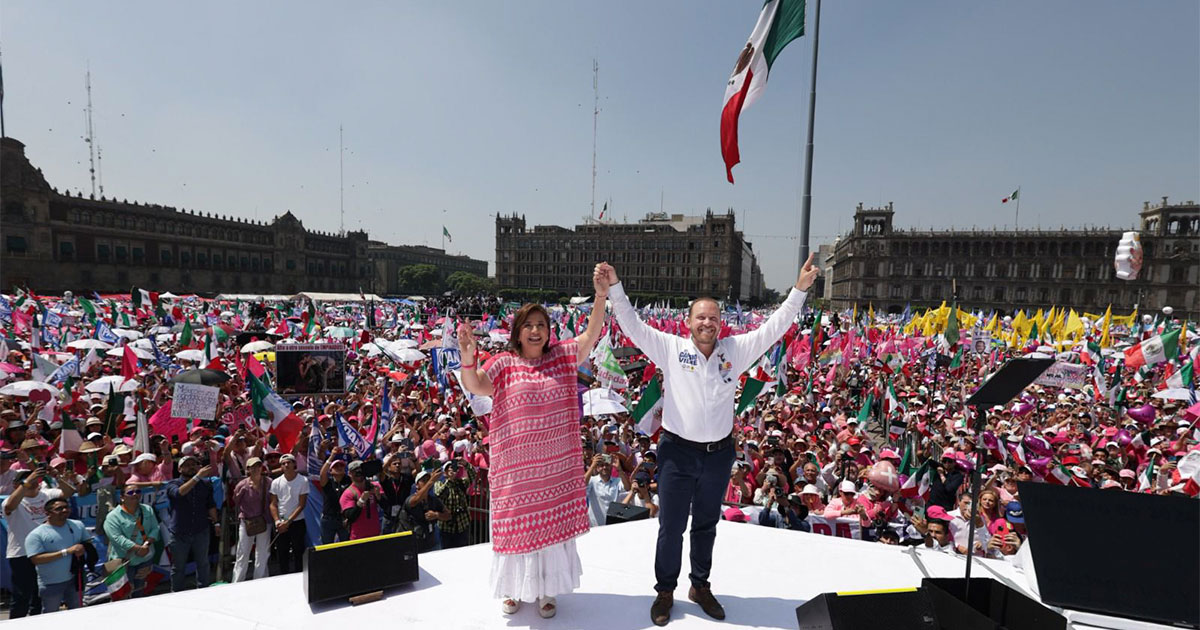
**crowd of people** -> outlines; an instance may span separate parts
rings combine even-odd
[[[496,552],[492,580],[507,613],[535,598],[543,616],[553,615],[553,593],[569,591],[579,572],[562,569],[564,583],[519,593],[525,575],[511,558],[529,556],[548,567],[578,562],[573,537],[605,523],[614,503],[645,509],[648,518],[677,518],[662,510],[660,458],[673,438],[661,428],[663,370],[633,342],[627,321],[604,315],[609,284],[598,270],[595,304],[517,307],[492,297],[333,303],[225,301],[134,292],[116,296],[40,296],[27,291],[0,299],[0,483],[11,618],[103,601],[300,571],[306,547],[411,530],[421,552],[490,541]],[[1193,363],[1199,348],[1194,325],[1168,316],[1105,318],[1046,313],[1028,330],[1032,317],[972,314],[944,306],[919,316],[812,310],[782,324],[783,336],[746,370],[724,376],[737,391],[737,413],[729,440],[734,453],[721,499],[723,520],[1002,559],[1016,555],[1026,538],[1019,482],[1042,482],[1118,491],[1197,496],[1200,468]],[[346,347],[342,393],[280,398],[273,348],[295,342],[336,342]],[[1030,386],[1011,403],[986,409],[981,426],[963,401],[1008,359],[1038,353],[1057,358],[1075,376]],[[170,408],[179,381],[216,387],[212,419],[173,418]],[[528,494],[522,464],[538,462],[536,481],[567,508],[552,526],[531,528],[527,515],[552,506]],[[689,335],[690,311],[628,306],[648,327],[670,335]],[[720,337],[754,331],[767,323],[771,311],[714,310]],[[586,388],[607,390],[626,403],[595,412],[577,396]],[[970,504],[970,474],[983,476],[978,508]],[[537,392],[551,392],[571,404],[539,407]]]

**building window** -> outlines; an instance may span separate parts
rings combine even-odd
[[[160,252],[160,262],[163,264],[170,264],[172,260],[172,252],[168,249],[161,249]]]
[[[59,250],[60,258],[64,260],[70,260],[74,258],[75,249],[73,241],[60,241],[59,246]]]
[[[180,257],[179,255],[181,265],[186,266],[191,263],[191,253],[186,251],[180,253]]]
[[[1001,302],[1005,300],[1005,287],[995,287],[993,291],[993,300],[996,301]]]
[[[119,262],[125,262],[128,257],[128,251],[126,247],[122,245],[119,245],[115,247],[116,260]]]
[[[208,261],[206,252],[198,252],[196,255],[197,266],[204,267]]]
[[[141,264],[145,262],[145,255],[143,247],[132,247],[132,258],[134,263]]]
[[[101,262],[108,262],[110,255],[110,247],[106,244],[97,244],[97,259]]]
[[[24,236],[9,235],[6,239],[6,248],[9,253],[25,253],[27,250],[27,242]]]

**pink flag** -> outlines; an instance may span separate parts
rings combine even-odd
[[[265,370],[261,363],[252,355],[247,355],[246,365],[250,372],[257,378],[261,379],[265,373]]]
[[[167,400],[167,403],[156,411],[148,420],[149,424],[155,433],[170,437],[177,434],[181,443],[187,440],[187,423],[185,418],[175,418],[171,417],[172,402]]]

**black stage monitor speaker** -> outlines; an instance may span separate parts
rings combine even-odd
[[[920,588],[822,594],[796,609],[800,630],[1066,630],[1066,619],[1036,602],[992,580],[978,578],[971,581],[970,604],[962,601],[964,579],[925,579]]]
[[[974,578],[970,579],[969,601],[963,600],[967,580],[963,578],[927,578],[922,581],[922,589],[932,602],[940,623],[945,628],[976,628],[1024,630],[1065,630],[1067,620],[1062,616],[1023,594],[997,581],[984,578]]]
[[[649,509],[644,507],[639,507],[613,502],[607,511],[605,524],[608,525],[640,520],[644,520],[649,518]]]
[[[797,608],[797,618],[800,630],[941,630],[931,603],[922,592],[915,588],[893,590],[832,593],[821,594]]]
[[[1019,489],[1041,601],[1049,605],[1189,628],[1200,627],[1200,527],[1200,510],[1195,499],[1096,489],[1058,486],[1041,483],[1019,483]]]
[[[309,603],[351,597],[417,581],[419,576],[416,543],[410,531],[357,540],[335,543],[309,548],[305,551],[303,572],[305,592]]]

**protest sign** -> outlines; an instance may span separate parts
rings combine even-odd
[[[1058,361],[1039,376],[1033,383],[1045,386],[1081,389],[1087,384],[1090,370],[1089,366]]]
[[[171,418],[188,418],[204,420],[211,420],[215,419],[219,395],[218,387],[187,383],[175,383],[172,400],[171,413]]]

